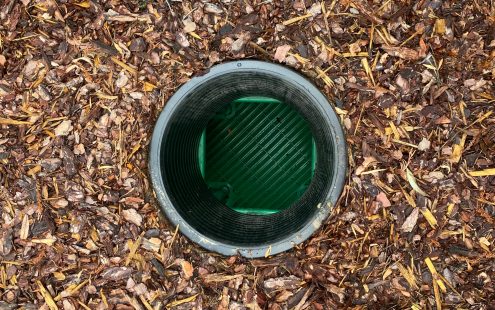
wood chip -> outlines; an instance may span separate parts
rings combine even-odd
[[[274,59],[280,62],[282,62],[284,61],[286,57],[288,52],[290,51],[291,47],[290,45],[284,45],[277,47],[274,57]]]
[[[405,232],[411,232],[414,228],[416,225],[419,215],[419,210],[418,208],[414,208],[410,214],[406,219],[401,227],[401,229]]]
[[[67,136],[72,130],[73,129],[72,122],[71,120],[63,120],[56,128],[55,126],[54,132],[56,136]]]
[[[131,208],[129,209],[122,210],[122,214],[125,220],[138,226],[141,226],[143,218],[142,217],[135,209]]]
[[[27,239],[27,238],[29,234],[29,218],[27,214],[26,213],[23,217],[22,224],[19,236],[20,239],[23,240]]]
[[[419,58],[419,53],[415,50],[409,48],[403,47],[382,46],[382,49],[390,55],[401,58],[407,60],[418,60]]]

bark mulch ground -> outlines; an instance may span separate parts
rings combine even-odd
[[[495,308],[495,144],[494,85],[495,71],[495,5],[494,1],[387,0],[299,1],[224,0],[220,1],[114,0],[2,0],[0,16],[0,309],[52,309],[285,309],[388,308],[435,309],[446,308],[484,309]],[[346,130],[350,165],[348,179],[341,201],[324,227],[310,239],[290,252],[263,259],[248,260],[241,257],[224,257],[205,251],[187,240],[159,214],[147,174],[147,151],[154,122],[167,100],[178,87],[216,63],[241,58],[256,58],[292,66],[310,78],[332,100]]]

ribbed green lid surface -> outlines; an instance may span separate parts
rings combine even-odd
[[[316,159],[316,152],[311,132],[305,120],[291,107],[279,101],[270,98],[256,97],[249,97],[235,100],[210,121],[202,137],[199,152],[199,165],[204,178],[210,189],[217,198],[231,208],[239,212],[253,214],[268,214],[277,212],[287,208],[301,197],[311,182]]]

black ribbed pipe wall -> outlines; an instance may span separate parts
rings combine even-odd
[[[273,75],[260,72],[239,71],[221,75],[198,86],[186,96],[171,116],[165,129],[160,151],[161,171],[168,197],[181,217],[200,233],[217,241],[240,246],[250,246],[275,242],[299,230],[307,224],[317,210],[318,203],[324,201],[332,183],[334,164],[334,148],[331,129],[318,108],[314,106],[313,99],[293,83],[289,83]],[[305,194],[289,208],[278,213],[263,216],[243,214],[237,212],[219,202],[208,189],[199,169],[198,156],[198,149],[201,135],[211,117],[231,102],[237,99],[251,96],[260,96],[273,98],[290,105],[301,114],[310,126],[317,148],[317,163],[313,180]]]

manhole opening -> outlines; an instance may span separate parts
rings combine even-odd
[[[209,189],[218,200],[237,212],[248,214],[263,215],[276,213],[286,209],[303,196],[310,184],[314,173],[317,159],[315,143],[310,128],[304,118],[292,107],[275,99],[264,97],[244,97],[229,103],[211,119],[201,136],[198,155],[200,171]]]

